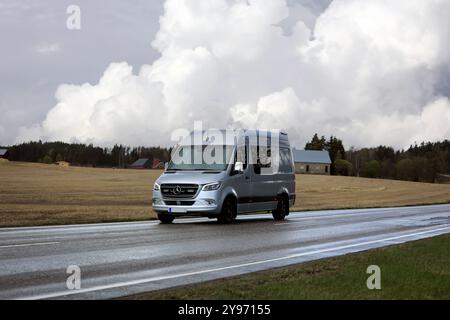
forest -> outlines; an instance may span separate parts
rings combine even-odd
[[[79,143],[47,142],[37,141],[39,142],[29,142],[15,145],[8,148],[8,159],[12,161],[18,161],[48,163],[52,163],[60,161],[64,161],[68,162],[72,165],[98,167],[108,167],[125,168],[140,158],[158,159],[164,162],[169,160],[170,156],[170,150],[162,147],[131,147],[120,145],[116,145],[111,148],[103,148]]]
[[[411,145],[407,150],[396,150],[391,147],[382,145],[369,148],[356,148],[352,147],[346,150],[342,140],[334,136],[327,138],[315,134],[305,146],[305,150],[328,150],[332,162],[331,169],[331,175],[356,176],[375,178],[392,179],[423,182],[435,182],[442,175],[450,175],[450,140],[445,140],[438,142],[423,142],[419,144]],[[97,167],[108,167],[125,168],[140,158],[158,159],[163,162],[170,161],[170,149],[163,147],[132,147],[120,145],[116,145],[111,148],[104,148],[88,144],[56,142],[45,142],[40,141],[18,144],[8,148],[8,158],[12,161],[18,161],[48,163],[52,163],[65,160],[73,165]]]
[[[331,175],[358,176],[372,178],[394,179],[401,180],[423,182],[435,182],[442,175],[446,175],[450,174],[450,141],[446,140],[439,142],[423,142],[419,144],[411,145],[407,150],[396,150],[391,147],[382,145],[370,148],[356,148],[352,147],[345,151],[343,141],[333,136],[328,139],[315,133],[310,142],[306,143],[305,150],[328,150],[332,162],[331,169]]]

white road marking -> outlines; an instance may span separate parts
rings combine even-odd
[[[282,222],[274,223],[274,225],[279,226],[289,226],[293,224],[299,223],[303,223],[303,221],[308,220],[317,220],[321,219],[324,220],[336,218],[358,217],[360,216],[373,215],[373,212],[359,212],[357,213],[348,213],[344,214],[344,213],[340,214],[320,215],[314,216],[300,217],[296,215],[290,219],[291,216],[288,217],[288,219]],[[421,214],[421,217],[440,214],[443,212],[429,212]],[[391,216],[397,221],[410,221],[410,219],[402,219]],[[374,216],[374,219],[379,219],[379,216]],[[410,214],[411,217],[411,213],[407,213]],[[393,212],[388,212],[391,213]]]
[[[154,277],[116,283],[107,285],[97,286],[89,288],[71,291],[63,291],[52,293],[19,298],[15,299],[22,300],[27,300],[48,299],[73,295],[98,291],[148,283],[158,281],[184,277],[216,272],[226,270],[251,266],[261,264],[285,260],[329,252],[338,251],[351,248],[370,245],[379,243],[392,241],[436,232],[446,230],[450,230],[450,226],[437,228],[434,229],[381,239],[334,247],[306,252],[270,259],[251,262],[228,266],[209,269],[172,275]]]
[[[42,242],[40,243],[34,243],[20,244],[4,245],[0,246],[0,249],[3,248],[22,247],[29,246],[38,246],[47,245],[58,244],[61,242]]]
[[[49,231],[61,229],[65,231],[75,229],[85,229],[91,227],[98,227],[102,228],[115,227],[119,228],[122,227],[136,226],[143,227],[151,225],[158,225],[160,221],[154,220],[149,220],[145,221],[117,222],[81,224],[57,225],[24,227],[10,227],[0,228],[0,234],[10,232],[18,231],[20,232],[38,230]],[[436,204],[438,205],[415,206],[384,207],[376,208],[366,208],[344,209],[331,209],[307,211],[299,211],[291,212],[290,217],[297,217],[298,216],[302,218],[332,216],[338,216],[343,212],[353,212],[350,214],[371,213],[381,211],[388,211],[410,209],[433,208],[441,208],[446,207],[450,208],[450,204]],[[208,219],[198,217],[200,218],[182,218],[174,221],[181,222],[212,221]],[[247,219],[262,217],[260,218],[270,217],[270,214],[255,214],[247,215],[239,215],[238,218],[249,218]]]

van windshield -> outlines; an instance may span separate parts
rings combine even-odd
[[[230,161],[234,147],[230,145],[189,145],[187,146],[178,146],[172,153],[172,158],[168,166],[167,170],[195,170],[204,171],[208,170],[217,171],[222,171],[226,170]]]

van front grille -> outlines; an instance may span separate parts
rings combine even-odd
[[[165,198],[194,198],[199,188],[199,185],[195,184],[161,184],[161,193],[164,199]]]
[[[164,201],[166,205],[175,206],[192,206],[195,202],[196,201],[191,201],[173,200],[166,200]]]

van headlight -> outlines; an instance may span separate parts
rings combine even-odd
[[[211,191],[218,190],[220,188],[221,184],[220,182],[214,182],[216,183],[212,183],[204,185],[202,190],[205,191]]]
[[[154,185],[153,190],[155,191],[159,191],[160,189],[160,185],[159,184],[155,182]]]

